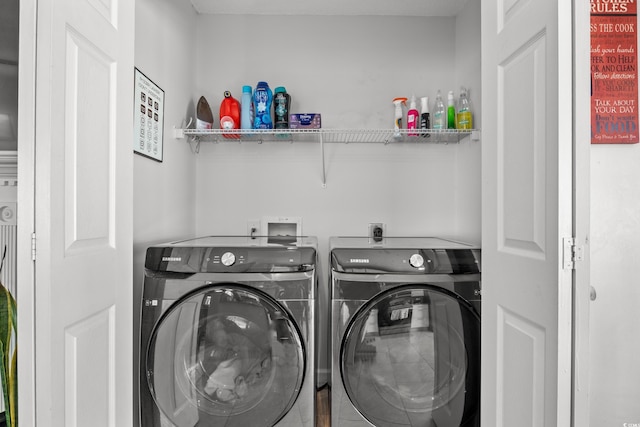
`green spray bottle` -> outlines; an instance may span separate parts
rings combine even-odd
[[[449,91],[448,94],[447,120],[447,129],[456,129],[456,110],[453,91]]]

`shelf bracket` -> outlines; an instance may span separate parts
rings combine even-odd
[[[191,150],[193,154],[198,154],[200,149],[200,138],[197,136],[189,135],[188,140]]]
[[[321,153],[321,164],[322,172],[321,170],[322,176],[322,188],[326,188],[326,175],[325,160],[324,139],[322,133],[319,134],[319,138]]]
[[[184,139],[184,129],[182,128],[176,128],[174,125],[173,127],[173,135],[174,139]]]
[[[189,117],[189,119],[188,123],[184,124],[184,121],[182,122],[183,124],[180,128],[176,128],[175,124],[173,127],[173,131],[174,137],[176,139],[184,139],[185,135],[184,133],[184,129],[188,129],[191,125],[193,121],[193,117]]]

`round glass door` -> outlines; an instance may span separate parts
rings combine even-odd
[[[290,410],[300,392],[305,370],[304,345],[297,327],[280,303],[258,290],[236,285],[225,284],[207,287],[186,296],[172,305],[155,326],[146,355],[147,378],[151,393],[160,411],[176,426],[211,425],[240,426],[272,426]]]
[[[362,306],[355,314],[348,326],[341,347],[341,374],[346,393],[354,406],[368,421],[377,426],[425,426],[456,427],[474,425],[479,409],[480,365],[480,318],[470,304],[449,291],[429,285],[408,285],[382,292]]]

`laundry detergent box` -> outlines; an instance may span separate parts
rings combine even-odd
[[[289,125],[290,129],[321,129],[321,114],[317,113],[300,113],[298,114],[290,114]]]

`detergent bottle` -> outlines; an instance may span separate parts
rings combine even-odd
[[[285,87],[280,86],[275,88],[274,95],[274,105],[275,129],[289,129],[289,113],[291,100],[291,96],[287,93]]]
[[[253,94],[254,112],[254,129],[273,129],[273,121],[271,117],[271,107],[273,98],[273,94],[267,82],[259,81]]]
[[[400,130],[403,129],[403,125],[402,120],[403,116],[403,112],[402,105],[406,106],[407,97],[398,97],[393,99],[393,103],[395,106],[394,129],[394,139],[400,139],[402,135]]]
[[[232,96],[230,91],[224,91],[224,98],[220,106],[220,129],[227,130],[240,129],[240,103]],[[223,133],[224,138],[239,138],[239,134],[231,132],[232,133]]]

